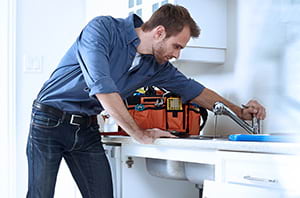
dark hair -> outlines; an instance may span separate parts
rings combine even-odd
[[[162,6],[158,9],[158,10],[154,12],[150,19],[146,22],[141,27],[143,31],[150,31],[156,27],[160,25],[164,26],[166,30],[166,38],[170,37],[171,36],[175,36],[182,31],[185,26],[188,26],[190,29],[191,37],[196,38],[198,37],[200,33],[200,29],[196,23],[190,15],[187,9],[181,6],[177,5],[170,4],[166,4]]]

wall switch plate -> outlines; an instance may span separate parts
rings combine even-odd
[[[42,56],[36,56],[24,55],[23,60],[23,71],[26,73],[40,73],[42,72],[43,62],[44,57]]]

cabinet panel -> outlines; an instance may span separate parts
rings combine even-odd
[[[248,185],[269,188],[283,189],[293,191],[300,191],[296,189],[298,189],[300,182],[300,172],[299,168],[300,162],[299,158],[296,156],[280,155],[268,154],[248,153],[244,153],[222,152],[223,159],[222,162],[222,168],[221,172],[222,176],[222,181],[227,183],[246,184]]]
[[[209,63],[220,64],[224,63],[225,59],[225,50],[223,49],[204,48],[202,47],[191,47],[187,46],[187,47],[183,49],[180,55],[179,60],[195,61],[199,61],[205,63]]]
[[[281,188],[284,177],[281,177],[280,173],[277,169],[278,165],[267,162],[258,162],[254,163],[250,160],[225,160],[224,164],[225,182],[239,183],[246,184],[250,184],[259,186],[270,187]],[[286,169],[287,167],[288,166],[283,166],[285,167],[280,167]]]
[[[251,198],[255,197],[256,198],[280,198],[285,197],[284,192],[274,189],[259,188],[257,187],[249,186],[234,184],[223,183],[219,182],[209,181],[205,180],[204,183],[203,198],[218,198],[222,197],[239,198]]]

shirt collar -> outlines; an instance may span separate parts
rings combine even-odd
[[[129,15],[125,20],[125,24],[127,35],[127,44],[132,43],[136,48],[140,42],[140,39],[139,39],[137,34],[135,30],[135,28],[140,27],[143,23],[142,19],[138,16],[135,14],[131,14],[133,15]]]

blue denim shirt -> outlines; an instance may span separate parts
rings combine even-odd
[[[43,103],[47,104],[65,111],[80,113],[91,115],[99,114],[103,109],[101,105],[95,96],[98,93],[110,93],[117,92],[124,99],[130,95],[137,89],[144,86],[155,86],[162,87],[177,94],[181,95],[183,102],[190,100],[197,96],[204,88],[204,86],[193,80],[186,77],[180,72],[170,63],[158,64],[153,55],[142,55],[139,64],[131,70],[129,70],[135,57],[140,40],[137,35],[135,29],[143,24],[142,20],[136,15],[132,15],[125,19],[118,19],[108,16],[99,16],[90,21],[82,31],[77,39],[62,59],[58,66],[49,79],[44,84],[39,94],[37,99]]]

